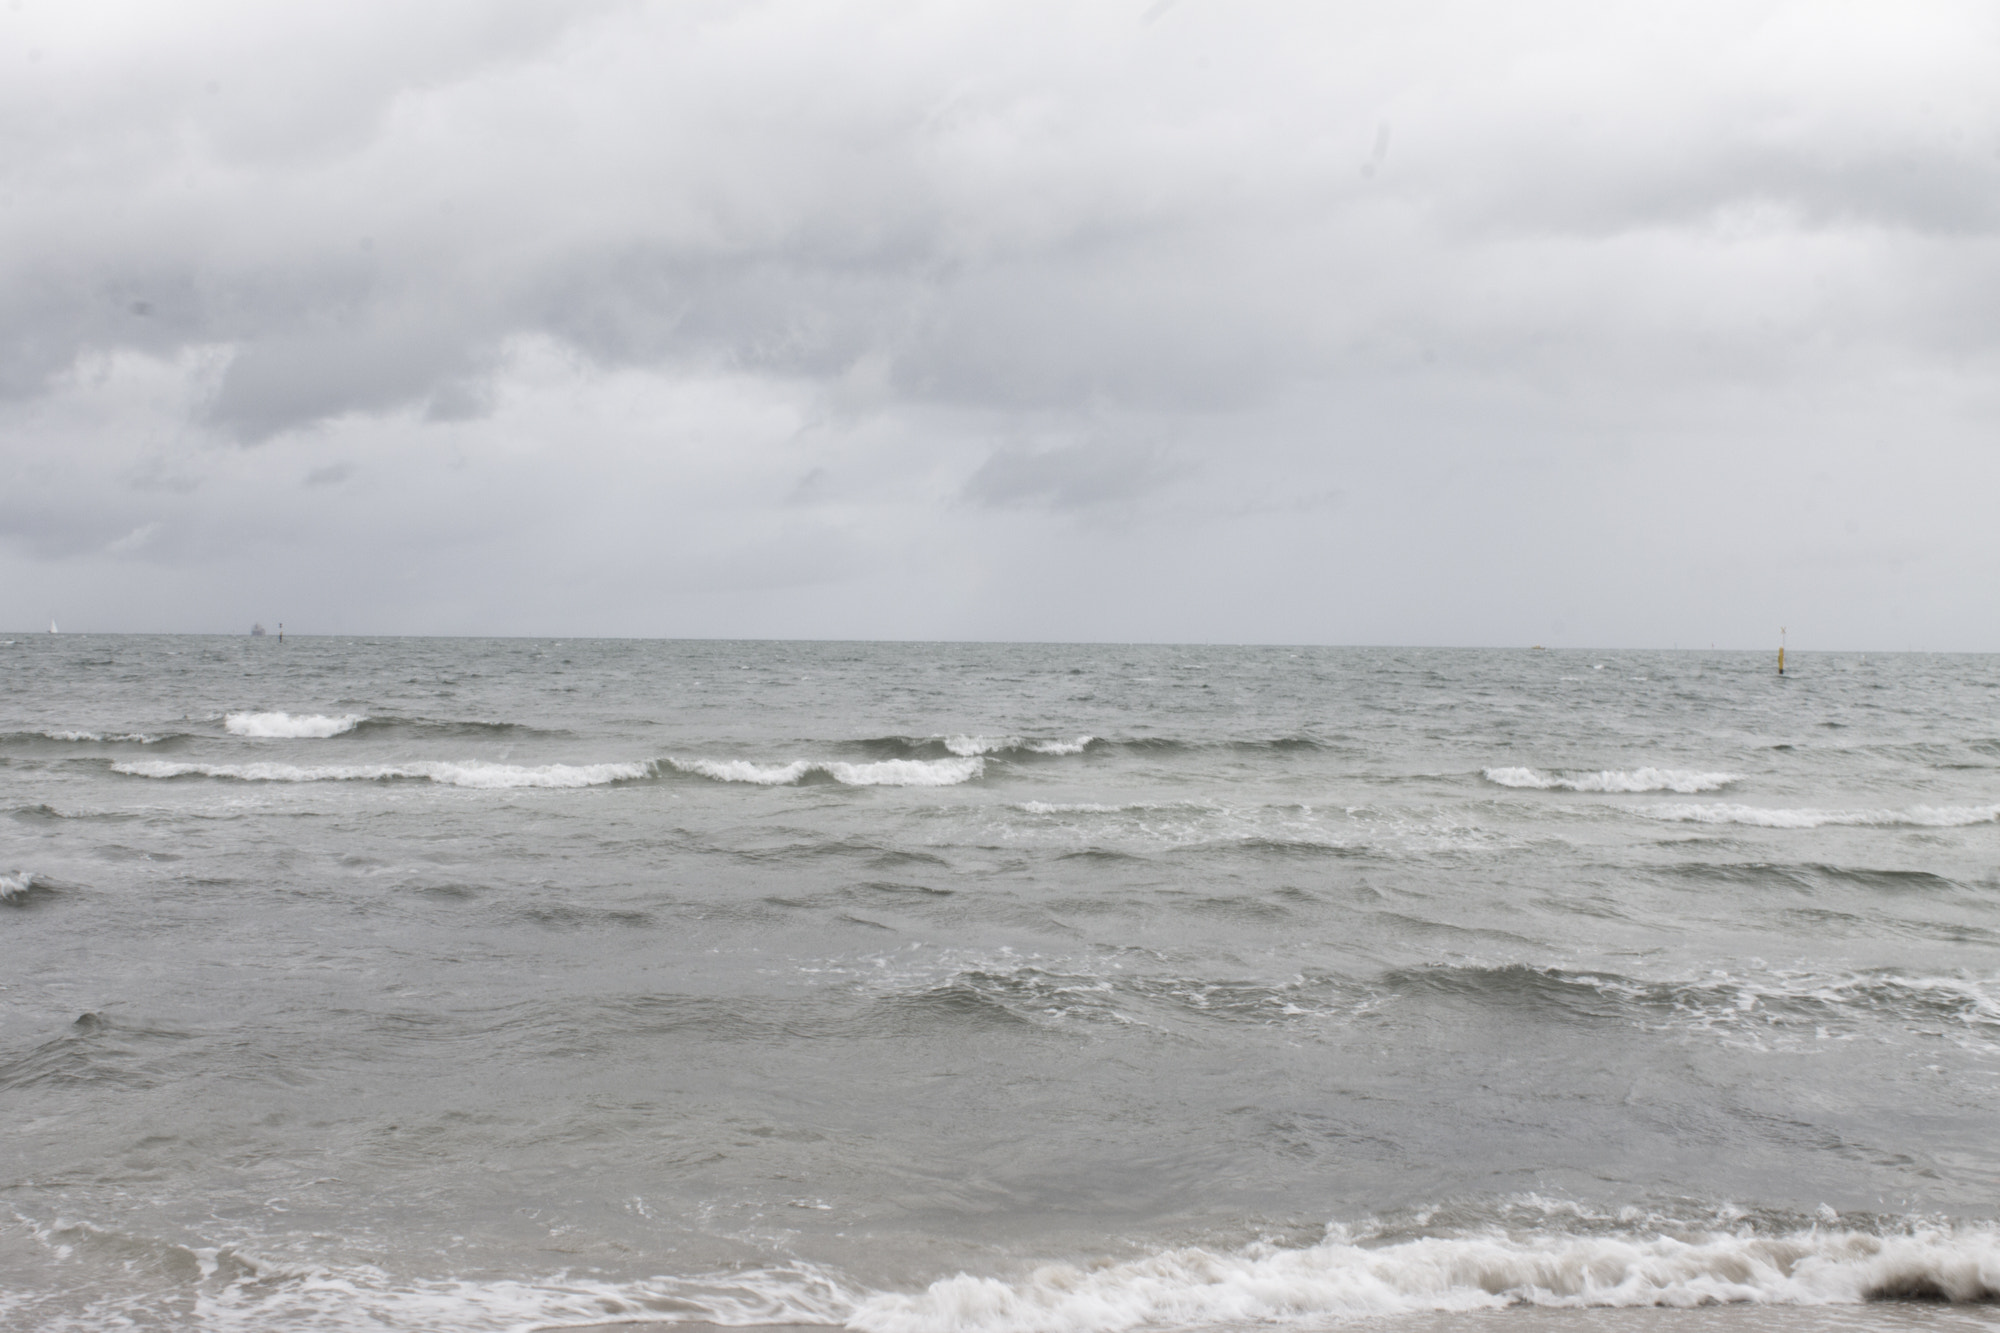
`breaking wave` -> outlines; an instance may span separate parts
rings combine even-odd
[[[1363,1247],[1335,1233],[1318,1245],[1295,1249],[1258,1244],[1233,1253],[1188,1246],[1106,1266],[1049,1265],[1014,1281],[960,1274],[934,1283],[920,1294],[878,1294],[862,1302],[847,1325],[871,1333],[926,1333],[939,1329],[984,1333],[1107,1333],[1143,1326],[1185,1327],[1424,1312],[1464,1312],[1509,1307],[1685,1307],[1737,1303],[1804,1305],[1852,1304],[1885,1299],[2000,1300],[2000,1235],[1983,1226],[1887,1236],[1817,1228],[1778,1235],[1696,1233],[1683,1237],[1634,1233],[1591,1236],[1492,1234]]]
[[[230,734],[244,737],[272,739],[323,739],[349,732],[367,719],[359,715],[347,714],[337,716],[317,715],[294,715],[283,712],[236,712],[225,715],[225,728]]]
[[[1838,810],[1770,808],[1730,804],[1697,804],[1689,803],[1657,807],[1641,812],[1652,818],[1671,821],[1746,825],[1773,828],[1814,828],[1828,825],[1871,826],[1957,827],[2000,821],[2000,804],[1979,806],[1912,807],[1900,810]]]
[[[1485,780],[1505,787],[1585,792],[1630,793],[1669,791],[1689,794],[1717,790],[1740,779],[1737,774],[1685,771],[1646,767],[1630,771],[1604,770],[1591,772],[1543,773],[1524,767],[1500,767],[1483,770]]]
[[[1480,1234],[1406,1239],[1391,1243],[1336,1227],[1319,1244],[1289,1248],[1261,1242],[1235,1251],[1183,1246],[1116,1263],[1045,1265],[1012,1279],[958,1273],[915,1293],[868,1291],[809,1263],[625,1283],[569,1275],[549,1280],[395,1280],[371,1267],[333,1269],[269,1260],[235,1246],[190,1248],[77,1223],[32,1227],[33,1237],[67,1264],[144,1256],[178,1277],[173,1294],[188,1302],[185,1326],[208,1330],[313,1326],[336,1332],[394,1327],[417,1333],[497,1333],[500,1329],[655,1320],[733,1325],[842,1326],[867,1333],[1116,1333],[1135,1328],[1182,1329],[1508,1308],[1682,1308],[1728,1304],[1835,1306],[1889,1300],[1976,1302],[2000,1300],[2000,1236],[1988,1225],[1916,1227],[1896,1235],[1819,1225],[1785,1232],[1598,1230],[1590,1234],[1494,1229]],[[0,1294],[0,1314],[65,1327],[134,1326],[157,1314],[158,1295],[84,1295]]]
[[[747,783],[767,786],[796,785],[819,777],[845,786],[913,786],[928,787],[958,785],[983,775],[985,762],[981,755],[937,760],[891,759],[868,763],[850,763],[835,761],[797,760],[781,765],[758,764],[747,760],[667,759],[666,763],[679,772],[723,782]]]
[[[277,763],[219,764],[148,761],[112,764],[113,772],[146,778],[169,779],[195,776],[246,781],[289,782],[424,780],[447,786],[475,788],[577,788],[640,780],[657,775],[657,766],[651,763],[555,764],[532,767],[477,761],[454,762],[422,761],[397,764],[305,766]]]
[[[46,888],[45,883],[32,873],[24,871],[0,872],[0,905],[15,906],[25,904],[37,890]]]

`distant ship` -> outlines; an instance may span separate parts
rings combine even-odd
[[[254,623],[250,633],[254,637],[264,637],[267,633],[266,628],[260,623]]]

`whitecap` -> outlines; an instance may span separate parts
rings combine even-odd
[[[1875,826],[1958,827],[2000,821],[2000,804],[1980,806],[1912,807],[1906,809],[1840,810],[1759,807],[1725,803],[1707,804],[1686,803],[1658,807],[1640,812],[1652,818],[1672,821],[1744,825],[1775,828],[1814,828],[1828,825]]]
[[[555,764],[532,767],[477,761],[421,761],[398,764],[354,765],[297,765],[278,763],[218,764],[156,761],[113,763],[112,771],[133,776],[162,779],[196,776],[252,781],[284,782],[424,780],[448,786],[494,789],[519,788],[580,788],[648,778],[657,771],[651,763]]]
[[[352,713],[337,716],[319,715],[294,715],[283,712],[245,712],[228,713],[225,717],[225,728],[230,734],[253,738],[284,739],[329,738],[350,731],[366,719]]]
[[[1601,770],[1592,772],[1544,773],[1525,767],[1500,767],[1483,770],[1483,777],[1489,782],[1512,788],[1608,793],[1628,793],[1670,791],[1689,794],[1717,790],[1740,779],[1739,775],[1717,772],[1704,772],[1644,767],[1631,771]]]
[[[894,759],[860,764],[832,761],[795,760],[781,765],[763,765],[744,760],[668,759],[667,763],[678,771],[719,781],[771,785],[798,784],[811,774],[821,773],[846,786],[955,786],[983,775],[984,757],[975,756],[935,760]]]
[[[37,877],[31,873],[23,871],[0,872],[0,903],[15,903],[24,900],[37,883]]]

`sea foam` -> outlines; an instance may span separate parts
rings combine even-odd
[[[797,784],[818,773],[846,786],[948,786],[967,782],[984,774],[984,758],[976,756],[935,760],[892,759],[869,763],[799,760],[779,765],[766,765],[743,760],[669,759],[665,762],[678,771],[719,781],[772,786]]]
[[[1776,828],[1814,828],[1828,825],[1873,826],[1956,827],[2000,821],[2000,805],[1928,807],[1920,806],[1897,810],[1830,810],[1806,808],[1772,808],[1720,803],[1712,804],[1687,803],[1659,807],[1641,812],[1655,819],[1716,824],[1734,824]]]
[[[1464,1312],[1520,1305],[1552,1307],[1687,1307],[1721,1303],[1844,1304],[1896,1297],[1976,1301],[2000,1298],[2000,1239],[1991,1229],[1935,1230],[1893,1237],[1818,1229],[1781,1236],[1705,1234],[1686,1239],[1646,1235],[1591,1236],[1496,1234],[1363,1247],[1337,1238],[1301,1250],[1259,1245],[1233,1253],[1186,1247],[1099,1268],[1052,1264],[1013,1281],[961,1274],[934,1283],[922,1293],[877,1295],[861,1303],[847,1325],[871,1333],[1106,1333],[1138,1327],[1188,1327],[1424,1312]]]
[[[421,761],[398,764],[309,766],[278,763],[216,764],[145,761],[113,764],[112,771],[133,776],[161,779],[195,776],[252,781],[285,782],[420,780],[451,786],[473,788],[579,788],[649,778],[658,771],[652,763],[555,764],[532,767],[477,761]]]
[[[1585,792],[1630,793],[1669,791],[1688,794],[1717,790],[1739,779],[1738,775],[1716,772],[1701,772],[1645,767],[1630,771],[1604,770],[1591,772],[1543,773],[1524,767],[1501,767],[1485,769],[1482,776],[1488,781],[1505,787]]]
[[[320,715],[295,715],[282,712],[233,712],[225,716],[225,728],[230,734],[253,738],[284,739],[318,739],[329,738],[350,731],[366,719],[353,713],[336,716]]]

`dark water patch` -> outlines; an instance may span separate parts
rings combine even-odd
[[[1806,866],[1774,863],[1724,863],[1689,861],[1654,869],[1650,873],[1664,880],[1730,887],[1780,887],[1804,892],[1813,886]]]
[[[1095,863],[1109,866],[1124,863],[1144,864],[1152,859],[1142,854],[1105,848],[1086,848],[1058,854],[1054,859],[1060,862],[1075,862],[1087,865]]]
[[[885,881],[870,881],[853,886],[856,891],[871,895],[890,895],[921,900],[943,898],[953,896],[957,890],[922,884]]]
[[[1856,867],[1820,862],[1688,862],[1658,868],[1649,873],[1664,879],[1732,887],[1765,887],[1809,891],[1830,887],[1858,888],[1872,893],[1921,894],[1958,893],[1965,887],[1956,881],[1933,871]]]
[[[139,848],[117,843],[100,844],[91,851],[101,859],[117,862],[169,863],[180,862],[183,858],[180,854],[152,849]]]
[[[565,729],[549,729],[516,722],[452,719],[408,718],[392,716],[368,716],[351,728],[329,739],[367,738],[458,739],[513,741],[565,738],[575,734]]]
[[[836,919],[846,923],[884,932],[896,933],[896,928],[880,922],[846,912],[837,913]]]
[[[20,1091],[32,1088],[146,1088],[158,1085],[162,1077],[155,1064],[163,1043],[185,1041],[187,1034],[116,1023],[101,1012],[83,1012],[67,1030],[20,1055],[0,1061],[0,1091]]]
[[[944,857],[933,853],[903,849],[890,849],[879,852],[872,860],[870,865],[878,869],[891,870],[904,867],[925,867],[950,868],[950,862]]]
[[[1004,997],[1014,989],[1003,980],[984,973],[974,973],[914,994],[894,997],[887,1002],[899,1013],[917,1020],[926,1028],[939,1024],[1018,1030],[1039,1027],[1033,1019],[1019,1012]]]
[[[1233,751],[1257,754],[1276,754],[1281,755],[1318,752],[1329,748],[1322,742],[1309,736],[1287,736],[1268,739],[1239,740],[1229,742],[1227,747]]]
[[[1236,921],[1279,923],[1295,919],[1296,913],[1289,908],[1254,897],[1196,896],[1182,903],[1185,909],[1202,915],[1217,916]]]
[[[1516,964],[1494,967],[1432,965],[1388,972],[1378,982],[1389,998],[1445,998],[1471,1002],[1487,1013],[1501,1009],[1528,1017],[1673,1028],[1757,1040],[1785,1034],[1815,1037],[1883,1023],[1919,1035],[1969,1037],[1984,1043],[2000,1042],[2000,978],[1911,974],[1884,970],[1835,974],[1776,970],[1683,981],[1641,981],[1610,972],[1583,973]]]
[[[1894,1275],[1867,1288],[1862,1297],[1869,1303],[1897,1302],[1935,1304],[2000,1304],[2000,1285],[1989,1283],[1977,1270],[1966,1264],[1965,1271],[1953,1273],[1950,1278],[1927,1272],[1913,1272]]]
[[[1626,1008],[1625,998],[1611,988],[1624,986],[1629,994],[1641,993],[1620,977],[1574,977],[1551,969],[1515,964],[1493,967],[1466,967],[1440,964],[1394,970],[1381,977],[1381,986],[1397,998],[1438,997],[1471,1001],[1484,1011],[1506,1010],[1531,1015],[1593,1021],[1620,1017]]]
[[[1219,854],[1244,854],[1265,859],[1289,860],[1374,859],[1377,854],[1372,848],[1303,838],[1298,839],[1264,836],[1253,836],[1232,840],[1200,843],[1177,851],[1179,855],[1205,856]]]
[[[651,927],[656,923],[652,913],[638,910],[595,908],[562,903],[552,904],[536,904],[513,909],[510,915],[519,920],[552,929],[575,929],[610,927],[629,929]]]
[[[1810,871],[1827,879],[1853,884],[1866,889],[1895,893],[1950,893],[1959,891],[1964,887],[1948,877],[1929,871],[1897,869],[1865,869],[1826,864],[1815,864],[1808,867]]]

